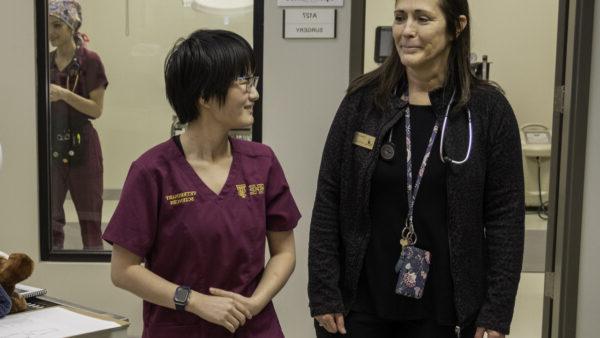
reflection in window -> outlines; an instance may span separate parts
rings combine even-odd
[[[65,228],[71,228],[72,222],[68,227],[64,205],[67,194],[71,197],[78,222],[74,222],[76,228],[79,228],[80,238],[84,250],[102,250],[101,223],[103,179],[102,156],[98,135],[91,121],[100,117],[102,113],[104,95],[108,82],[100,56],[87,46],[87,36],[80,31],[82,23],[82,9],[78,2],[63,0],[50,0],[48,11],[48,39],[53,48],[49,56],[50,137],[52,249],[61,250],[65,245]]]
[[[225,29],[238,33],[252,44],[253,40],[253,1],[211,1],[189,0],[166,1],[162,0],[125,0],[113,1],[79,0],[82,11],[82,25],[80,30],[87,38],[87,48],[101,56],[107,78],[110,82],[103,101],[102,117],[92,121],[99,140],[97,152],[100,160],[102,186],[100,193],[101,232],[105,228],[117,204],[122,186],[131,162],[152,145],[162,142],[170,136],[173,114],[164,94],[163,64],[166,54],[176,40],[200,28]],[[74,206],[80,202],[72,191],[64,196],[64,249],[78,250],[82,248],[81,212]],[[53,197],[55,206],[62,205],[60,198]],[[53,184],[51,188],[53,194],[57,184]],[[248,136],[248,131],[239,131],[244,135]]]

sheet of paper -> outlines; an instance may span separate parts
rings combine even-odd
[[[46,338],[65,337],[119,327],[117,323],[110,321],[98,319],[76,313],[61,307],[56,306],[44,309],[24,312],[7,316],[0,320],[0,338],[17,337]]]

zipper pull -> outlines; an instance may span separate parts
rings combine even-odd
[[[459,326],[455,326],[455,333],[457,338],[460,338],[461,336],[461,327]]]

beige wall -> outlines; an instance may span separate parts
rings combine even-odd
[[[554,89],[554,80],[558,11],[558,0],[514,0],[488,1],[470,0],[471,13],[472,51],[477,54],[480,61],[482,55],[487,54],[492,63],[490,79],[500,84],[504,90],[515,111],[520,125],[531,123],[542,123],[551,129]],[[366,0],[365,59],[365,70],[375,69],[376,65],[373,60],[373,52],[376,26],[391,25],[393,21],[394,0]]]
[[[392,26],[394,19],[394,15],[393,15],[395,0],[365,0],[365,27],[364,70],[366,72],[374,69],[379,65],[374,62],[375,35],[376,33],[376,27],[381,26]]]

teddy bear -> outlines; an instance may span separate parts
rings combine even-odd
[[[25,299],[15,291],[15,285],[20,282],[28,278],[32,274],[34,266],[34,262],[28,255],[21,253],[13,253],[7,258],[0,256],[0,286],[4,289],[5,293],[9,296],[12,303],[10,313],[14,313],[23,311],[27,309],[27,303]]]

